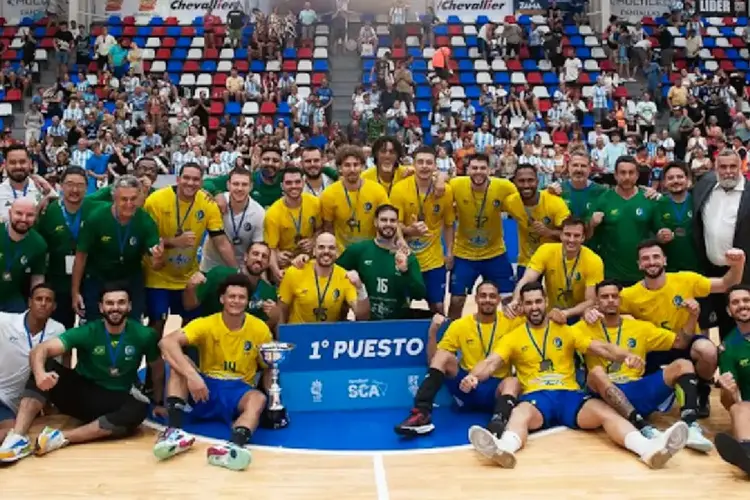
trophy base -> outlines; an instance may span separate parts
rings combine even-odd
[[[289,424],[289,420],[286,408],[271,410],[267,409],[261,414],[260,424],[263,428],[274,429],[279,429],[287,427]]]

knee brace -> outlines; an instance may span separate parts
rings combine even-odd
[[[133,433],[147,417],[148,411],[148,405],[131,397],[130,396],[120,408],[103,416],[99,417],[98,422],[101,428],[110,431],[113,437],[124,437]]]

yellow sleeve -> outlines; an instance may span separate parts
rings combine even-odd
[[[444,203],[444,225],[450,226],[454,224],[456,220],[456,213],[454,205],[454,197],[452,189],[450,185],[446,185],[445,192],[443,197]]]
[[[493,352],[497,355],[503,360],[505,364],[510,364],[513,356],[514,346],[516,343],[514,340],[517,335],[514,335],[515,329],[508,334],[501,337],[499,341],[494,344]]]
[[[158,215],[158,210],[157,210],[159,199],[162,197],[158,191],[147,197],[143,206],[143,208],[156,222]]]
[[[516,192],[506,197],[502,202],[502,210],[507,213],[519,224],[525,226],[528,224],[528,217],[519,193],[516,190]]]
[[[294,285],[299,279],[298,275],[300,271],[292,266],[291,266],[286,271],[278,289],[278,297],[280,301],[289,306],[291,306],[294,296]]]
[[[355,305],[357,301],[357,290],[351,282],[343,275],[341,283],[341,286],[343,293],[344,298],[346,302],[350,307]]]
[[[332,223],[335,219],[335,193],[333,193],[333,186],[329,186],[328,188],[323,191],[320,197],[321,211],[321,217],[324,222],[330,222]]]
[[[455,354],[460,348],[459,340],[458,337],[461,326],[459,323],[460,319],[456,321],[451,322],[445,332],[437,347],[442,350]]]
[[[320,200],[316,197],[311,195],[310,199],[313,209],[313,215],[315,222],[315,226],[313,232],[314,232],[320,229],[322,225],[321,214],[321,204]]]
[[[535,271],[541,274],[545,272],[551,255],[554,250],[554,245],[549,243],[545,244],[542,244],[531,257],[526,267]]]
[[[666,329],[660,328],[648,322],[640,322],[645,329],[646,337],[646,347],[648,352],[655,351],[664,351],[672,349],[674,343],[676,338],[676,333]]]
[[[224,230],[223,218],[220,210],[217,204],[211,200],[206,199],[204,205],[206,220],[206,227],[209,232],[216,232]]]
[[[563,327],[568,329],[574,343],[575,350],[581,354],[585,354],[588,350],[593,340],[589,334],[579,327]]]
[[[274,205],[269,208],[264,218],[264,241],[268,244],[269,248],[274,249],[278,248],[280,239],[279,225],[277,216],[278,212],[275,201]]]
[[[591,251],[587,252],[588,256],[588,260],[585,284],[587,287],[596,285],[604,280],[604,265],[602,259],[595,252]],[[588,250],[584,246],[581,251]]]
[[[682,274],[687,275],[692,283],[693,296],[698,298],[703,297],[707,297],[711,292],[711,279],[697,273],[691,272],[683,272]]]
[[[555,227],[560,228],[562,224],[570,215],[570,211],[567,205],[563,199],[557,196],[549,194],[549,198],[552,204],[554,218],[553,222]]]
[[[210,316],[208,317],[199,318],[190,322],[186,325],[182,327],[182,332],[186,337],[190,345],[198,345],[202,344],[203,339],[206,335],[206,332],[210,330],[209,320]]]
[[[629,288],[621,290],[620,297],[620,313],[624,315],[632,315],[632,310],[631,301],[629,298],[629,294],[628,292]]]
[[[391,204],[397,208],[398,212],[399,222],[405,225],[406,203],[405,197],[402,190],[399,186],[395,186],[391,194]]]

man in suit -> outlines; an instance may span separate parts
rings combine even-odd
[[[699,256],[703,260],[705,275],[712,277],[721,277],[727,272],[726,251],[732,248],[742,249],[746,254],[750,254],[750,189],[742,173],[740,156],[732,149],[723,149],[717,156],[715,162],[715,170],[704,175],[696,184],[693,190],[694,230],[695,241]],[[722,340],[736,325],[727,312],[727,294],[713,294],[702,304],[701,325],[702,329],[718,325]],[[741,283],[750,285],[750,273],[746,263]]]

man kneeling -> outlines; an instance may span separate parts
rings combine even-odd
[[[35,454],[42,455],[67,445],[109,438],[120,438],[132,434],[147,416],[148,400],[131,388],[138,383],[138,370],[144,355],[153,368],[155,396],[159,401],[163,384],[163,372],[159,371],[157,339],[154,331],[128,318],[131,308],[129,292],[121,286],[105,285],[99,298],[99,308],[103,318],[64,332],[59,337],[46,340],[32,349],[30,356],[32,375],[27,382],[13,428],[0,448],[0,461],[14,462],[31,454],[32,450],[27,434],[34,420],[46,403],[51,403],[63,414],[87,423],[68,431],[46,427],[36,439]],[[77,362],[75,369],[67,368],[54,359],[76,348]]]
[[[208,463],[233,470],[245,470],[251,462],[251,452],[244,447],[249,441],[266,406],[266,395],[253,387],[259,367],[265,368],[258,349],[262,344],[273,341],[270,330],[264,322],[246,313],[249,299],[253,288],[247,276],[238,273],[228,277],[219,288],[222,312],[194,320],[180,330],[165,336],[159,344],[170,369],[167,391],[168,428],[161,433],[154,447],[154,454],[158,459],[163,460],[188,450],[196,440],[182,430],[183,416],[188,409],[188,396],[192,418],[206,420],[222,420],[232,426],[231,440],[227,444],[211,446],[207,452]],[[198,348],[201,373],[182,351],[188,344]],[[270,387],[270,370],[263,373],[263,387]]]

